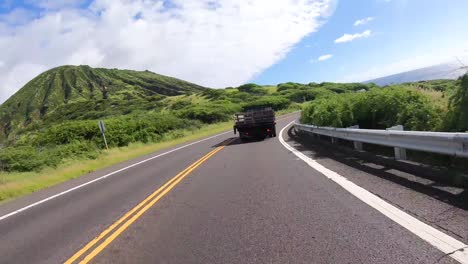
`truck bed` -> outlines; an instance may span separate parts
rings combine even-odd
[[[262,110],[260,111],[251,111],[239,113],[235,114],[235,125],[238,127],[245,127],[254,126],[262,124],[270,124],[275,122],[275,115],[273,110]]]
[[[235,114],[234,134],[238,131],[241,139],[250,138],[259,138],[272,137],[276,136],[275,119],[275,115],[274,111],[270,108],[264,108],[260,109],[255,109],[248,111],[240,113]]]

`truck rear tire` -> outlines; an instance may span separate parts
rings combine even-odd
[[[245,142],[246,140],[246,138],[245,137],[240,135],[239,138],[241,142]]]

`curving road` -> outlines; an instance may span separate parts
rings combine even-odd
[[[442,252],[354,196],[295,156],[275,138],[257,142],[240,143],[230,132],[181,148],[175,146],[170,154],[165,150],[94,173],[1,206],[0,217],[0,263],[77,263],[81,261],[94,263],[457,263],[453,258],[447,257]],[[457,207],[460,211],[452,235],[458,231],[460,241],[464,241],[463,232],[467,230],[466,209]],[[326,165],[353,177],[359,174],[334,161],[325,161]],[[278,132],[297,117],[295,113],[278,121]],[[293,142],[285,129],[283,136],[286,142]],[[360,185],[373,184],[379,178],[360,183]],[[35,205],[23,211],[17,211],[31,204]],[[412,203],[408,199],[394,203]]]

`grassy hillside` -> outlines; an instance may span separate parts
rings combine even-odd
[[[32,80],[8,100],[0,106],[0,140],[12,135],[15,135],[17,131],[45,121],[49,123],[78,119],[90,119],[127,114],[138,109],[147,110],[159,107],[158,101],[167,96],[174,96],[204,91],[206,88],[180,80],[146,71],[142,72],[112,69],[94,69],[88,66],[63,66],[45,72]]]

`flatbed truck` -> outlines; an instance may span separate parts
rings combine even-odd
[[[270,107],[256,107],[247,109],[246,108],[244,112],[236,113],[234,117],[235,121],[234,128],[234,134],[239,133],[239,137],[241,140],[250,139],[264,139],[267,137],[276,137],[276,121],[275,114],[274,110]]]

